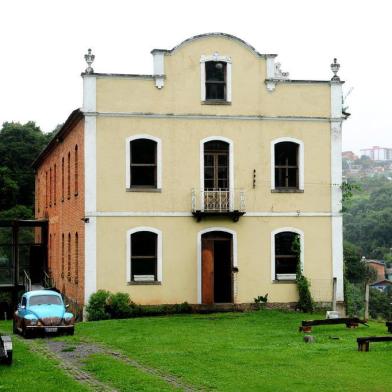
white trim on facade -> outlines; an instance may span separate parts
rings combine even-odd
[[[155,82],[155,86],[159,89],[161,89],[164,85],[164,81],[165,77],[164,72],[164,52],[155,51],[152,53],[153,57],[153,69]]]
[[[160,138],[151,135],[145,134],[138,134],[130,136],[125,139],[125,154],[126,160],[125,158],[126,163],[125,172],[125,184],[126,188],[130,188],[130,142],[134,140],[141,139],[146,139],[154,141],[157,143],[157,189],[162,189],[162,142]]]
[[[219,55],[216,51],[213,55],[202,55],[200,59],[200,70],[201,92],[201,100],[202,102],[206,101],[206,95],[205,80],[206,76],[205,69],[205,63],[209,61],[217,61],[226,63],[226,102],[231,102],[232,98],[232,76],[231,78],[232,72],[232,64],[231,57]]]
[[[273,230],[271,233],[271,281],[275,281],[275,235],[282,232],[293,232],[299,235],[300,237],[300,245],[301,251],[300,256],[301,270],[303,273],[304,269],[304,256],[305,252],[304,243],[304,232],[301,230],[297,228],[291,227],[284,227]]]
[[[85,216],[91,216],[88,223],[85,224],[85,262],[84,285],[84,302],[87,303],[91,294],[97,290],[96,239],[97,222],[96,217],[97,194],[96,185],[97,173],[96,164],[97,160],[96,151],[96,116],[86,116],[84,126],[84,171],[85,185],[84,183],[85,195],[84,211]],[[91,112],[95,112],[96,108],[96,78],[91,75],[84,75],[83,80],[83,111]]]
[[[232,255],[233,267],[238,267],[238,259],[237,254],[238,250],[237,245],[237,235],[236,231],[222,227],[211,227],[202,230],[198,232],[197,237],[197,298],[198,304],[202,304],[202,235],[211,232],[216,231],[220,231],[228,233],[232,235]],[[233,287],[233,296],[237,291],[237,287]],[[234,286],[236,283],[236,279],[234,279]]]
[[[304,145],[303,141],[295,138],[289,137],[282,137],[272,140],[271,143],[270,153],[271,155],[271,189],[274,190],[275,188],[275,145],[281,142],[291,142],[295,143],[299,145],[299,155],[298,159],[299,169],[299,190],[304,190]]]
[[[93,215],[86,215],[86,217],[154,217],[190,217],[194,215],[190,212],[168,211],[167,212],[161,211],[148,212],[144,211],[98,211]],[[330,212],[305,212],[299,211],[277,212],[264,212],[247,212],[241,219],[253,217],[325,217],[340,216],[340,214],[335,215]]]
[[[344,301],[343,274],[343,241],[342,216],[341,212],[342,208],[342,192],[341,188],[342,182],[342,163],[341,159],[342,145],[342,135],[341,131],[342,123],[342,86],[340,81],[336,82],[331,82],[331,117],[340,118],[331,122],[331,210],[333,214],[332,221],[332,265],[333,277],[337,279],[337,290],[336,297],[337,301]]]
[[[229,144],[229,179],[230,201],[230,209],[232,209],[234,200],[234,188],[235,190],[234,181],[234,144],[232,140],[222,136],[211,136],[206,138],[205,138],[200,141],[200,190],[204,190],[204,144],[210,141],[221,141],[225,142]],[[200,206],[204,209],[204,198],[201,198],[200,202]]]
[[[162,283],[162,265],[163,261],[162,260],[163,256],[162,245],[162,231],[158,229],[152,227],[144,226],[140,226],[130,229],[126,233],[126,270],[125,268],[126,277],[125,282],[128,283],[131,281],[131,243],[130,239],[132,234],[143,231],[151,232],[157,234],[157,281]]]
[[[328,122],[338,120],[330,117],[308,116],[273,116],[251,115],[222,115],[193,113],[155,113],[133,112],[84,112],[85,116],[115,117],[131,117],[157,119],[176,119],[199,120],[218,120],[261,121],[300,121],[323,122]]]

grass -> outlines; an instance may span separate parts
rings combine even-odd
[[[372,344],[370,353],[357,352],[356,337],[370,335],[386,335],[386,328],[384,324],[372,323],[370,329],[362,326],[355,330],[347,330],[344,325],[314,327],[315,344],[307,344],[303,343],[303,334],[298,332],[299,321],[315,316],[266,310],[252,313],[235,313],[204,315],[188,315],[93,322],[78,325],[77,336],[112,346],[140,362],[180,377],[186,382],[199,387],[224,391],[316,391],[389,391],[392,378],[389,364],[392,353],[392,345],[387,343]]]
[[[38,354],[30,352],[26,344],[16,339],[13,339],[13,362],[11,366],[0,365],[0,391],[19,391],[40,392],[44,391],[51,392],[58,392],[60,384],[63,391],[83,392],[89,390],[73,380],[59,369],[53,361],[49,360]],[[1,322],[0,329],[4,332],[11,333],[10,323]]]
[[[390,391],[392,380],[390,361],[392,354],[392,343],[371,343],[371,351],[367,353],[357,352],[356,336],[387,335],[385,323],[370,322],[370,329],[363,326],[351,330],[342,325],[313,327],[314,344],[306,344],[303,340],[303,334],[297,331],[302,319],[319,318],[324,316],[265,310],[256,312],[201,315],[183,315],[81,323],[77,325],[75,336],[62,338],[72,347],[80,340],[101,343],[118,350],[141,363],[179,377],[185,382],[204,389],[223,391],[318,391]],[[100,380],[111,384],[120,391],[161,391],[170,390],[171,386],[152,375],[146,374],[119,361],[101,354],[86,359],[86,369],[94,374]],[[19,377],[24,381],[40,362],[23,360],[25,368]],[[0,367],[0,386],[2,380]],[[15,359],[20,355],[15,352]]]
[[[84,361],[84,369],[92,373],[100,381],[110,385],[121,391],[140,391],[163,392],[177,390],[168,384],[154,376],[140,371],[120,361],[102,354],[94,354]]]

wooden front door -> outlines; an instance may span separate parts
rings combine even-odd
[[[202,304],[225,303],[229,303],[233,302],[233,286],[232,263],[232,235],[227,233],[218,231],[205,234],[202,238]]]
[[[214,245],[213,240],[203,238],[202,241],[202,304],[214,304]]]

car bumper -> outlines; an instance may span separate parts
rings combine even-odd
[[[74,330],[74,325],[70,325],[64,326],[65,325],[57,326],[51,326],[37,325],[33,326],[29,325],[31,326],[26,326],[26,330],[28,331],[41,332],[64,332]]]

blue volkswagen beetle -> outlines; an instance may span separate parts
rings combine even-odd
[[[74,317],[72,313],[67,312],[60,294],[54,291],[46,290],[39,290],[27,292],[22,296],[21,301],[14,315],[13,324],[14,333],[19,333],[27,338],[38,332],[45,333],[55,333],[62,332],[70,335],[74,335]]]

